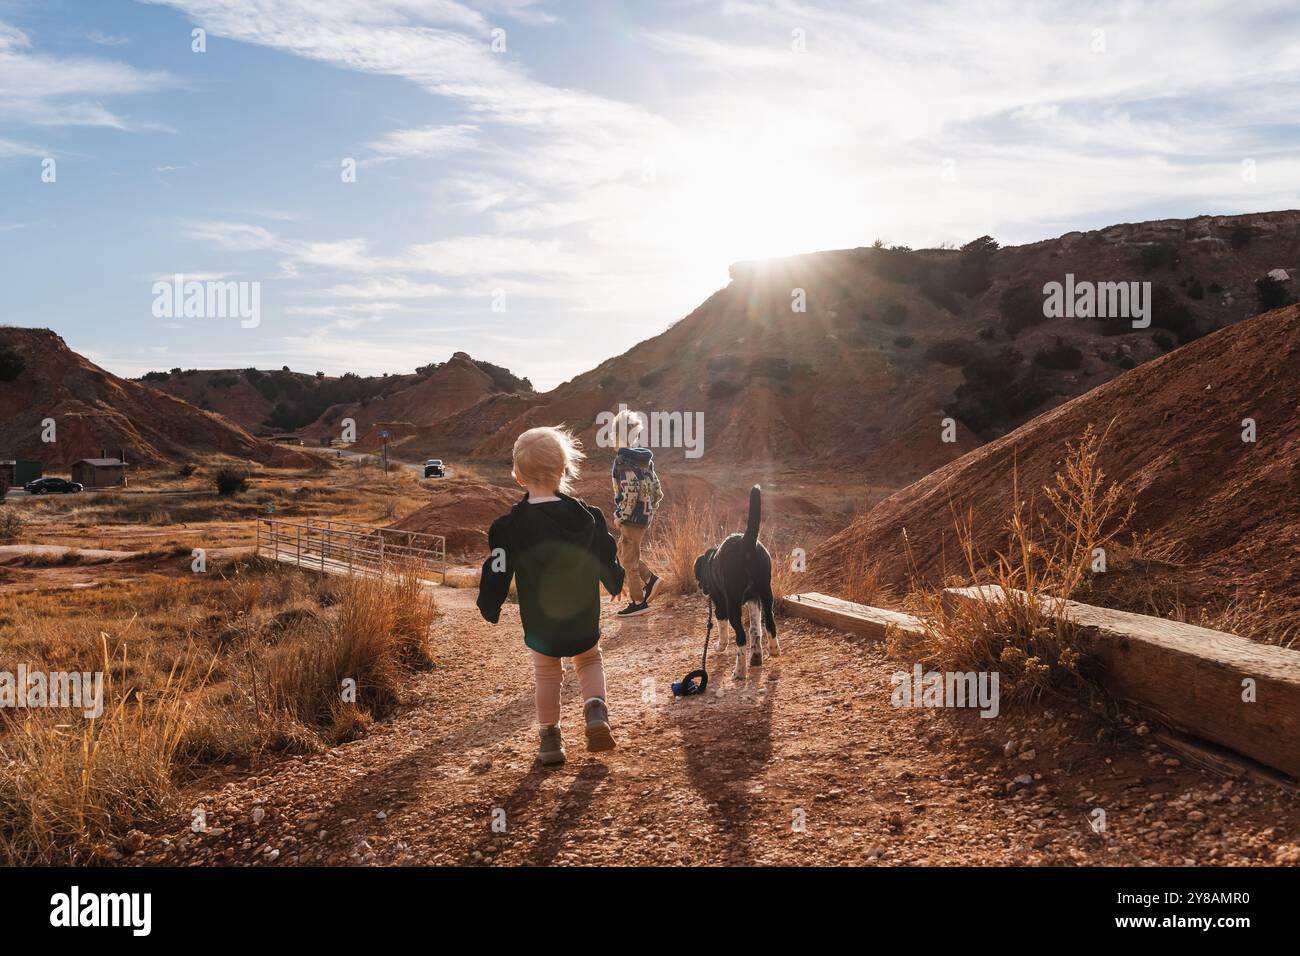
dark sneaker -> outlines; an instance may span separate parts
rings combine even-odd
[[[592,698],[584,704],[584,714],[586,725],[587,749],[591,751],[605,751],[615,749],[615,744],[611,731],[606,702],[599,698]]]
[[[651,576],[644,586],[644,596],[643,603],[648,604],[652,598],[657,587],[661,582],[661,578],[652,572]]]
[[[616,616],[621,617],[629,617],[636,616],[647,613],[649,609],[648,605],[644,600],[640,602],[631,602],[623,609],[617,612]]]
[[[551,766],[564,764],[566,757],[562,742],[559,726],[540,728],[540,747],[538,760],[542,765]]]

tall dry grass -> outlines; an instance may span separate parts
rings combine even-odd
[[[726,522],[715,510],[711,504],[690,499],[658,519],[655,532],[647,547],[647,562],[663,577],[665,593],[692,594],[699,592],[694,573],[694,565],[696,558],[710,548],[718,545],[729,533]]]
[[[0,605],[0,628],[15,638],[0,648],[0,669],[104,671],[106,712],[95,720],[63,711],[0,711],[0,863],[83,863],[110,857],[128,829],[156,820],[172,806],[179,786],[215,765],[256,764],[267,752],[305,752],[355,736],[399,706],[416,671],[433,662],[428,633],[437,608],[413,572],[395,569],[382,577],[324,578],[264,561],[251,561],[214,575],[153,576],[82,592],[21,594]],[[345,700],[345,679],[355,681],[356,696]]]
[[[1065,686],[1092,691],[1091,670],[1074,627],[1059,614],[1062,603],[1075,594],[1090,575],[1096,549],[1107,547],[1132,517],[1132,507],[1123,507],[1121,486],[1108,481],[1097,461],[1105,437],[1089,427],[1077,442],[1069,444],[1065,459],[1052,484],[1041,489],[1047,508],[1022,498],[1017,478],[1010,489],[1013,506],[1005,527],[1006,545],[989,557],[976,550],[972,512],[953,516],[959,544],[971,585],[997,585],[1003,589],[1003,600],[952,601],[935,592],[914,595],[912,606],[927,622],[926,635],[914,646],[924,666],[943,671],[999,671],[1001,691],[1009,701],[1028,700]]]
[[[348,739],[375,719],[389,715],[402,698],[406,683],[414,672],[433,664],[427,634],[436,613],[435,601],[412,569],[388,576],[349,578],[343,588],[335,622],[314,640],[292,642],[279,648],[265,660],[266,709],[291,714],[297,721],[322,733],[331,742]]]
[[[1173,620],[1230,633],[1260,643],[1292,648],[1300,641],[1300,609],[1293,600],[1289,601],[1268,593],[1238,594],[1222,606],[1190,609],[1180,603],[1154,608],[1160,615]]]
[[[743,516],[721,514],[709,503],[690,499],[658,519],[646,550],[646,562],[664,578],[663,593],[691,595],[700,593],[693,571],[696,559],[707,550],[717,546],[729,535],[743,530]],[[794,538],[777,530],[762,529],[759,539],[770,553],[772,564],[771,581],[774,599],[778,609],[785,598],[804,589],[806,560],[796,561]]]
[[[115,655],[106,634],[101,635],[105,711],[99,717],[87,718],[82,711],[25,711],[23,719],[13,721],[0,742],[0,857],[8,864],[91,863],[113,853],[118,840],[130,829],[154,819],[171,806],[176,790],[176,756],[189,719],[191,704],[184,692],[181,676],[173,674],[162,687],[148,695],[125,687],[118,675],[129,670],[125,648]]]

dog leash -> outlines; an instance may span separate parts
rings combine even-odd
[[[708,651],[711,640],[711,633],[714,623],[714,608],[712,599],[706,597],[708,608],[708,617],[701,669],[691,672],[680,681],[671,685],[672,693],[676,696],[690,696],[704,693],[708,683],[707,664]]]

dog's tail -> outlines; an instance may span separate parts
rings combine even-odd
[[[756,547],[761,520],[761,487],[757,484],[752,487],[750,492],[747,525],[743,537],[744,554],[747,556],[753,554]]]

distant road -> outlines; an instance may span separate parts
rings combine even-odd
[[[320,454],[325,457],[347,457],[372,462],[377,465],[382,465],[382,455],[366,451],[338,448],[305,448],[305,450]],[[389,459],[390,469],[398,467],[411,470],[423,477],[423,465],[401,460],[395,457],[390,452]]]

